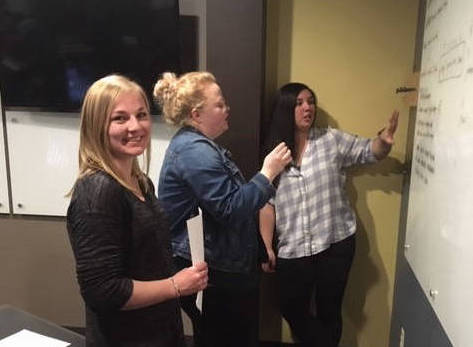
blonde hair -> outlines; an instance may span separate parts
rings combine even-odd
[[[126,77],[119,75],[110,75],[96,81],[91,85],[86,94],[82,105],[80,129],[79,160],[79,172],[78,179],[98,171],[104,171],[118,181],[121,185],[132,191],[136,190],[125,182],[124,178],[120,176],[113,164],[108,133],[110,121],[110,116],[116,103],[118,98],[125,93],[135,92],[142,97],[148,114],[150,110],[149,103],[146,94],[140,86]],[[144,153],[144,173],[140,167],[137,158],[134,158],[132,166],[132,176],[136,177],[141,185],[148,192],[148,181],[145,175],[148,173],[150,160],[150,142]]]
[[[201,108],[205,101],[204,91],[208,84],[216,83],[216,79],[213,74],[206,72],[190,72],[185,74],[178,78],[174,73],[165,72],[155,85],[153,95],[158,104],[162,107],[163,115],[166,122],[179,127],[188,124],[192,110]]]

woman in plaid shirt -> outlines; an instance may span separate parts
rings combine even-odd
[[[398,112],[394,111],[385,128],[373,139],[362,138],[331,128],[322,129],[314,126],[317,107],[317,97],[309,87],[300,83],[289,83],[279,90],[274,103],[267,145],[269,149],[283,140],[291,150],[294,160],[279,177],[276,195],[260,210],[260,229],[269,257],[268,262],[262,265],[265,272],[276,272],[280,296],[281,311],[291,328],[294,337],[305,346],[337,347],[340,339],[342,327],[341,308],[345,288],[355,249],[356,218],[345,191],[346,169],[354,165],[373,163],[387,156],[390,151],[398,121]],[[316,314],[310,311],[312,296],[315,300]]]

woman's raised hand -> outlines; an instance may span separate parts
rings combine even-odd
[[[385,143],[389,145],[393,145],[394,143],[394,134],[396,131],[398,124],[399,113],[396,109],[392,114],[388,121],[387,125],[383,130],[379,132],[379,136],[381,140]]]
[[[281,173],[284,169],[292,160],[291,152],[284,142],[281,142],[265,157],[261,171],[262,174],[267,177],[271,183],[275,177]]]

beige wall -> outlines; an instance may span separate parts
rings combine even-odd
[[[388,159],[374,166],[353,171],[347,187],[359,219],[357,242],[357,252],[350,278],[344,305],[344,330],[342,340],[342,346],[380,347],[388,345],[388,341],[394,281],[401,185],[400,164],[404,161],[408,111],[400,96],[395,94],[395,89],[403,85],[412,71],[417,17],[418,1],[408,0],[321,1],[307,0],[267,0],[266,106],[271,95],[278,86],[291,81],[307,83],[318,95],[320,109],[317,121],[321,127],[328,125],[371,138],[383,126],[393,109],[399,109],[401,117],[395,145]],[[266,339],[291,340],[286,324],[279,330],[277,320],[271,318],[275,309],[268,307],[275,302],[270,289],[273,279],[266,278],[264,291],[265,299],[262,322],[271,322],[262,329]]]
[[[57,218],[20,217],[0,216],[0,304],[8,304],[59,324],[71,326],[84,326],[83,307],[76,282],[73,257],[68,239],[64,219]]]

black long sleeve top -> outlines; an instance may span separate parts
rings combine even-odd
[[[143,281],[163,279],[171,276],[172,264],[168,225],[156,199],[152,183],[149,182],[151,189],[145,196],[144,203],[105,172],[98,172],[81,178],[76,184],[67,215],[67,228],[76,263],[77,276],[82,296],[86,306],[86,343],[88,347],[103,346],[141,346],[183,346],[183,337],[179,306],[175,299],[141,309],[129,310],[120,310],[129,299],[133,290],[133,279]]]

